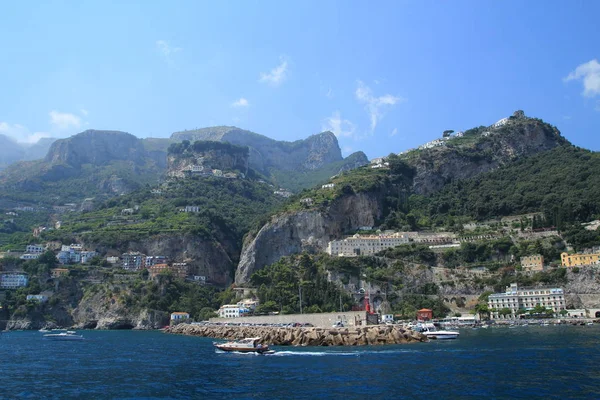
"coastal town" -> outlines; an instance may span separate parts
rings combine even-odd
[[[204,275],[191,274],[187,262],[170,259],[163,255],[147,255],[140,252],[128,252],[117,255],[101,257],[97,251],[76,243],[66,244],[53,242],[28,245],[21,251],[1,252],[0,257],[4,268],[0,273],[1,294],[29,286],[29,275],[23,271],[11,269],[10,259],[28,261],[50,256],[56,257],[56,266],[49,271],[50,277],[58,283],[73,272],[73,268],[110,269],[136,274],[147,271],[148,280],[164,274],[201,285],[211,285],[210,279]],[[448,316],[434,318],[431,309],[418,310],[414,317],[416,321],[435,321],[453,325],[478,326],[487,320],[501,324],[551,320],[558,321],[593,321],[600,318],[600,308],[587,307],[579,308],[569,308],[564,287],[523,287],[513,282],[501,293],[489,293],[486,297],[485,307],[471,303],[472,316],[460,316],[453,319]],[[377,284],[364,282],[354,286],[356,303],[353,310],[341,310],[337,313],[311,314],[299,314],[259,313],[260,302],[251,288],[235,288],[239,302],[221,305],[210,322],[234,324],[307,324],[311,326],[365,326],[371,324],[393,324],[401,321],[390,310]],[[489,223],[465,224],[463,232],[412,232],[380,231],[368,226],[360,227],[357,233],[338,240],[330,240],[324,252],[332,257],[349,258],[374,256],[387,250],[418,245],[437,253],[459,248],[464,244],[498,237],[498,233],[480,233],[482,227],[489,226]],[[574,271],[588,268],[596,270],[600,265],[600,249],[591,248],[581,253],[561,252],[559,265],[555,259],[548,263],[540,253],[521,257],[518,261],[518,273],[527,275],[558,268]],[[555,231],[524,231],[512,231],[516,239],[557,235]],[[174,310],[171,316],[171,325],[193,321],[185,310]],[[52,291],[27,294],[27,300],[45,304],[52,296]]]

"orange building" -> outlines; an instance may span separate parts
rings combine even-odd
[[[180,263],[170,266],[167,264],[157,264],[147,267],[150,277],[153,278],[160,274],[161,272],[168,271],[172,272],[175,277],[183,279],[187,276],[187,265],[184,263]]]
[[[428,321],[432,319],[433,319],[433,311],[430,309],[422,309],[417,311],[417,320],[420,321]]]

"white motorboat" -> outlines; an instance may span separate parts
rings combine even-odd
[[[77,335],[76,332],[72,331],[66,331],[68,332],[63,332],[55,334],[45,334],[43,337],[44,339],[56,341],[79,341],[84,340],[83,336],[81,335]]]
[[[436,339],[440,340],[447,339],[454,339],[458,338],[460,332],[456,331],[436,330],[425,329],[422,333],[426,335],[429,339]]]
[[[271,354],[275,352],[269,349],[268,345],[263,345],[257,342],[262,338],[257,337],[255,338],[247,338],[236,341],[232,341],[224,343],[213,343],[216,348],[223,351],[228,352],[253,353],[262,354]]]
[[[423,334],[429,339],[445,340],[446,339],[457,339],[460,333],[458,331],[440,330],[437,329],[434,324],[430,323],[426,323],[417,325],[417,330]]]

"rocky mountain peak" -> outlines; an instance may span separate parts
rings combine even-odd
[[[119,131],[91,130],[87,130],[69,138],[55,141],[50,148],[45,158],[45,161],[52,164],[66,164],[75,167],[79,167],[84,164],[100,165],[104,165],[114,160],[130,161],[136,164],[143,163],[145,151],[140,139],[128,133]]]

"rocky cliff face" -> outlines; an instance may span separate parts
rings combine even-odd
[[[248,170],[249,160],[247,148],[240,148],[236,145],[235,148],[209,149],[198,151],[190,150],[183,156],[175,154],[169,154],[167,158],[167,172],[168,176],[181,177],[185,176],[186,171],[190,171],[195,166],[203,167],[205,173],[210,174],[213,169],[224,171],[230,171],[234,170],[246,174]]]
[[[123,297],[115,294],[111,296],[107,296],[105,292],[100,291],[89,297],[84,297],[78,305],[73,311],[73,316],[74,326],[80,329],[158,329],[163,327],[169,323],[169,314],[165,312],[144,309],[138,310],[131,310],[122,300]],[[128,290],[124,286],[121,290]]]
[[[52,145],[44,161],[54,164],[67,164],[75,167],[79,167],[84,164],[100,165],[104,165],[111,161],[118,160],[130,161],[136,164],[140,164],[144,162],[145,154],[145,150],[140,140],[134,136],[125,132],[113,131],[106,131],[88,130],[67,139],[56,140]]]
[[[517,159],[551,149],[566,142],[557,129],[537,119],[524,118],[517,120],[511,120],[504,126],[498,129],[490,128],[485,135],[470,146],[458,146],[452,145],[452,140],[445,146],[423,150],[415,157],[408,160],[409,164],[415,168],[416,172],[414,179],[414,191],[419,194],[428,194],[439,190],[447,183],[452,181],[470,178],[484,172],[490,171]]]
[[[242,284],[248,281],[252,273],[267,265],[271,264],[284,256],[300,253],[304,251],[310,252],[325,251],[329,241],[342,235],[347,232],[355,231],[359,226],[373,226],[376,220],[381,218],[382,208],[382,200],[379,194],[371,193],[362,193],[343,197],[337,200],[326,211],[304,211],[276,216],[268,223],[262,227],[255,237],[246,238],[235,277],[236,284]]]
[[[406,161],[415,171],[412,190],[416,193],[425,195],[439,190],[448,182],[472,177],[499,167],[521,157],[529,156],[567,143],[558,130],[540,120],[520,116],[511,119],[501,128],[484,128],[475,136],[449,142],[446,146],[413,152],[410,157],[406,157]],[[276,261],[281,257],[301,252],[311,248],[324,251],[328,242],[356,229],[360,226],[374,226],[376,221],[382,216],[382,202],[377,200],[385,195],[372,193],[362,193],[343,197],[329,207],[327,211],[305,211],[277,216],[264,226],[256,236],[246,241],[242,253],[236,274],[236,283],[240,284],[247,281],[253,272]],[[378,190],[384,192],[392,189],[380,186]]]
[[[202,140],[227,142],[238,145],[250,147],[249,167],[268,175],[271,168],[286,171],[302,170],[311,171],[333,162],[339,161],[343,159],[337,140],[334,134],[330,132],[324,132],[305,139],[292,142],[277,141],[261,135],[234,127],[214,127],[190,131],[178,132],[172,134],[171,138],[179,141],[186,140],[192,141]]]
[[[102,253],[110,252],[116,254],[129,251],[138,252],[149,255],[162,255],[167,257],[172,261],[188,263],[189,273],[196,275],[204,275],[213,283],[224,286],[232,282],[235,265],[231,258],[230,254],[236,254],[240,248],[234,243],[224,238],[217,242],[207,240],[191,234],[159,234],[143,240],[128,243],[127,248],[121,249],[117,252],[113,249],[104,248],[89,242],[90,247],[95,248]]]

